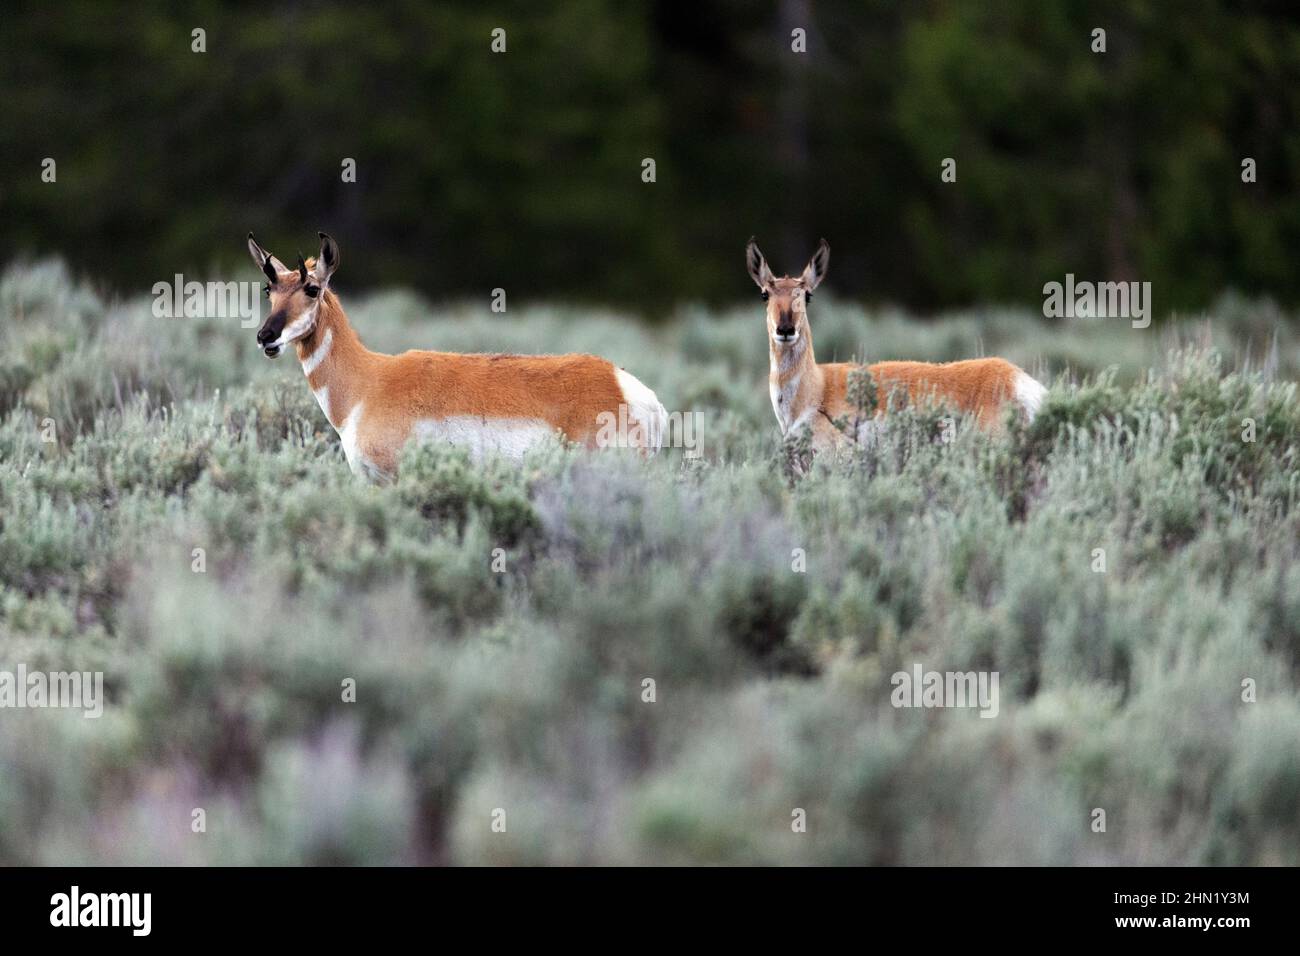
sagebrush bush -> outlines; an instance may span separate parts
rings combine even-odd
[[[400,292],[347,304],[371,347],[597,352],[631,368],[671,409],[703,414],[701,456],[592,454],[553,444],[516,466],[445,448],[410,448],[393,484],[358,484],[293,361],[265,362],[239,323],[175,319],[161,336],[144,300],[110,305],[55,263],[8,269],[0,295],[0,668],[102,670],[107,703],[100,720],[61,710],[0,710],[0,863],[1275,863],[1300,864],[1300,419],[1297,339],[1273,307],[1228,297],[1211,320],[1145,331],[1084,321],[1047,327],[1020,313],[992,308],[926,322],[819,299],[813,320],[819,357],[954,359],[1001,351],[1053,384],[1040,416],[989,436],[935,408],[898,409],[874,445],[834,461],[780,440],[768,398],[763,316],[756,307],[718,315],[693,307],[651,333],[625,315],[540,306],[497,317],[467,303],[436,311]],[[924,669],[998,672],[999,714],[890,707],[891,674]],[[1091,832],[1093,808],[1107,810],[1107,832]],[[192,832],[194,809],[205,810],[206,834]]]

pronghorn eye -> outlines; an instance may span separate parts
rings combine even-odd
[[[319,289],[317,286],[309,286],[304,287],[305,293],[310,297],[314,298],[318,295]]]
[[[813,293],[810,291],[805,291],[805,300],[810,301],[813,297]]]
[[[766,290],[761,290],[761,298],[765,301],[769,300],[770,293]]]
[[[270,285],[266,283],[263,287],[264,294],[269,300],[270,296]]]

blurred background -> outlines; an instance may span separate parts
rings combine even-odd
[[[654,316],[683,301],[715,303],[749,295],[741,248],[754,233],[778,271],[797,271],[823,234],[833,245],[831,284],[839,294],[923,311],[984,302],[1038,306],[1044,281],[1079,278],[1152,281],[1157,313],[1204,308],[1226,289],[1292,306],[1300,299],[1300,278],[1286,254],[1300,238],[1300,13],[1293,2],[1115,2],[820,0],[657,2],[344,3],[340,2],[8,4],[0,37],[0,262],[61,254],[76,272],[131,294],[175,272],[243,267],[248,230],[283,257],[308,252],[318,227],[340,239],[348,289],[404,285],[436,298],[485,295],[499,286],[521,301],[559,299],[612,304]],[[957,159],[957,183],[940,182],[941,162]],[[57,160],[57,184],[41,181],[44,158]],[[1106,29],[1106,53],[1092,53],[1092,29]],[[1243,184],[1241,161],[1255,159],[1258,181]],[[805,28],[807,53],[792,52],[793,29]],[[506,53],[491,52],[493,29],[506,30]],[[643,159],[655,159],[656,182],[642,182]],[[355,183],[342,181],[343,160],[355,159]],[[194,29],[204,29],[205,53],[192,52]]]

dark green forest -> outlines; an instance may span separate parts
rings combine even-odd
[[[797,270],[821,235],[833,245],[832,286],[838,294],[928,310],[979,302],[1040,303],[1042,284],[1065,275],[1152,282],[1158,314],[1202,308],[1224,289],[1300,303],[1300,279],[1287,254],[1300,243],[1300,20],[1293,2],[1114,2],[823,0],[664,2],[340,3],[336,2],[8,4],[0,31],[0,261],[62,254],[78,272],[129,293],[178,271],[246,268],[243,237],[250,229],[282,256],[307,251],[319,227],[339,237],[347,256],[340,279],[352,288],[407,285],[436,298],[485,295],[498,286],[524,301],[556,298],[609,303],[654,314],[679,301],[728,301],[751,292],[741,264],[745,239],[756,234],[778,269]],[[956,182],[941,182],[941,163],[956,159]],[[1093,52],[1096,28],[1105,29],[1106,52]],[[43,181],[45,159],[55,159],[56,181]],[[491,49],[495,29],[505,30],[503,53]],[[643,181],[644,159],[655,160],[654,182]],[[1254,160],[1254,182],[1243,182],[1243,160]],[[346,159],[355,160],[355,182],[343,181]]]

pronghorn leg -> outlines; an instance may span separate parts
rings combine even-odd
[[[841,451],[853,447],[856,443],[851,437],[837,427],[827,418],[823,415],[819,415],[812,425],[812,446],[815,453],[831,452],[837,454]]]

